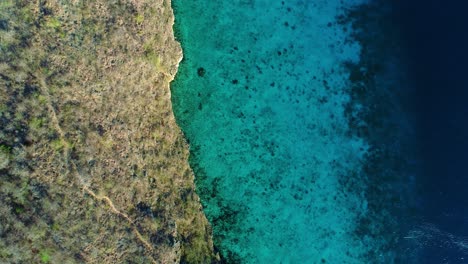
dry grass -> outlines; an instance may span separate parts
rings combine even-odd
[[[211,231],[194,190],[193,175],[187,163],[188,148],[176,123],[171,108],[169,83],[174,77],[182,51],[172,35],[173,15],[169,1],[131,0],[103,1],[44,1],[2,1],[0,21],[0,96],[0,177],[0,235],[5,238],[0,241],[0,262],[5,263],[180,263],[209,263],[216,260],[211,239]]]

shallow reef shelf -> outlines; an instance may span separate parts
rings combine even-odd
[[[172,87],[172,98],[176,118],[191,146],[191,164],[196,176],[197,191],[201,197],[205,213],[213,226],[215,243],[229,263],[302,263],[305,259],[309,263],[390,263],[394,259],[393,252],[384,249],[388,246],[387,237],[359,233],[362,224],[367,221],[378,230],[380,223],[373,223],[373,211],[369,210],[367,191],[368,178],[364,169],[371,147],[366,137],[356,134],[350,124],[350,118],[359,119],[360,110],[365,107],[354,101],[351,70],[360,64],[362,45],[355,37],[353,19],[347,19],[349,12],[366,3],[359,1],[283,1],[173,1],[176,19],[176,36],[183,46],[184,57]]]

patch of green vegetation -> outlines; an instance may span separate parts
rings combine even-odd
[[[47,102],[47,98],[44,96],[39,94],[37,97],[38,100],[41,105],[45,105]]]
[[[24,206],[27,205],[28,201],[28,197],[29,193],[27,186],[23,186],[20,188],[16,187],[18,188],[13,189],[13,191],[12,195],[17,206],[14,208],[17,213],[22,213],[24,210]]]
[[[51,144],[52,148],[56,150],[57,151],[61,151],[59,150],[63,149],[64,146],[61,139],[56,139],[52,141]]]
[[[42,263],[49,263],[51,258],[51,257],[48,251],[47,251],[44,250],[40,252],[40,258]]]
[[[49,28],[56,30],[60,28],[61,27],[61,23],[57,18],[53,17],[51,17],[45,24],[46,27]]]
[[[0,9],[3,9],[12,7],[14,4],[12,0],[3,0],[1,1],[0,2]]]
[[[38,129],[42,127],[44,123],[44,119],[42,118],[35,118],[37,117],[34,118],[30,121],[29,126],[34,129]]]
[[[25,7],[20,9],[19,11],[21,18],[21,20],[28,24],[30,23],[34,23],[35,19],[35,15],[32,9],[27,6]]]
[[[52,230],[56,231],[60,230],[60,225],[58,223],[54,223],[51,228]]]
[[[5,248],[0,247],[0,258],[10,258],[12,254],[11,253],[10,251]]]
[[[0,104],[0,116],[4,114],[3,113],[8,111],[8,108],[6,104]]]
[[[11,158],[11,148],[7,146],[3,145],[0,144],[0,170],[3,169],[7,168],[9,166]]]
[[[144,16],[142,14],[138,14],[135,18],[136,22],[139,24],[143,23],[144,19]]]
[[[73,146],[68,142],[64,140],[60,139],[56,139],[51,142],[51,145],[54,150],[59,151],[63,150],[65,147],[69,148]]]
[[[152,65],[156,67],[160,66],[161,64],[160,57],[156,54],[154,52],[150,52],[147,56],[147,58]]]
[[[19,121],[19,122],[23,120],[24,120],[25,117],[23,112],[17,111],[19,112],[16,112],[14,116],[15,120],[15,121]]]
[[[11,147],[4,145],[0,144],[0,154],[10,155],[11,153]]]
[[[151,51],[146,54],[146,58],[149,62],[149,63],[155,67],[156,71],[160,72],[164,72],[163,64],[159,55],[152,51]]]
[[[47,67],[43,67],[42,66],[41,71],[44,76],[50,76],[52,73],[51,69],[50,69]]]
[[[9,166],[10,162],[10,158],[7,156],[1,153],[0,154],[0,170],[3,169],[7,168]]]
[[[106,182],[104,185],[105,189],[109,190],[113,190],[112,189],[114,186],[116,184],[110,181]]]
[[[22,214],[24,211],[24,207],[20,206],[16,206],[14,209],[16,214]]]

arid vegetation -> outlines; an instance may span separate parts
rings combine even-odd
[[[169,0],[102,0],[90,1],[80,0],[50,1],[0,0],[0,263],[204,263],[217,262],[211,239],[211,231],[194,190],[193,174],[188,164],[188,146],[175,122],[171,107],[169,83],[174,78],[181,55],[179,44],[174,40],[172,28],[173,16]]]

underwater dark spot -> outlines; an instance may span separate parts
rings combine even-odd
[[[237,79],[233,79],[235,80],[232,80],[232,84],[238,84],[238,80]]]
[[[203,105],[200,103],[199,102],[198,109],[199,110],[201,111],[203,109]]]
[[[330,22],[326,25],[329,27],[333,26],[332,25],[332,23]]]
[[[258,65],[254,66],[256,67],[260,75],[261,74],[263,73],[261,69]]]
[[[281,51],[279,51],[277,52],[278,56],[281,56],[282,55]]]
[[[323,80],[323,84],[327,91],[328,90],[330,89],[330,88],[327,81],[325,80]]]
[[[289,26],[289,23],[288,22],[284,22],[284,26],[287,27]]]
[[[197,73],[199,77],[203,77],[205,75],[206,71],[203,67],[199,67],[197,70]]]
[[[273,82],[269,84],[271,85],[269,86],[274,87],[275,86],[275,82]]]

